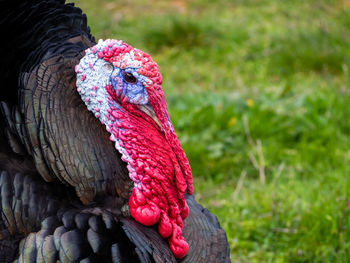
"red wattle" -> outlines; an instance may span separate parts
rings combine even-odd
[[[158,230],[160,234],[163,238],[169,238],[172,232],[172,225],[170,220],[168,216],[164,213],[162,213],[160,219],[158,226]]]
[[[183,237],[182,237],[179,245],[175,245],[169,241],[169,246],[171,250],[176,258],[181,258],[187,255],[189,249],[189,245],[188,244]]]
[[[140,190],[134,188],[132,194],[129,199],[129,205],[130,213],[135,220],[144,225],[149,226],[153,225],[157,223],[160,217],[160,209],[152,202],[146,202],[146,198],[145,197]]]
[[[181,211],[181,216],[183,219],[187,218],[187,217],[189,213],[189,208],[186,202],[185,203],[183,209]]]
[[[169,245],[170,248],[176,258],[181,258],[185,256],[188,252],[189,248],[189,246],[185,239],[181,236],[182,234],[182,230],[179,226],[175,225],[174,224],[174,229],[171,238],[168,239]]]
[[[188,251],[188,244],[182,236],[183,220],[187,217],[189,210],[184,195],[187,188],[187,183],[185,179],[177,157],[171,145],[167,140],[164,133],[159,130],[151,123],[143,118],[130,114],[134,111],[132,107],[127,107],[128,111],[121,111],[117,109],[110,114],[115,117],[120,121],[115,122],[112,130],[115,137],[119,139],[118,143],[131,158],[128,162],[129,175],[136,184],[129,199],[129,207],[131,215],[135,220],[144,225],[150,226],[158,223],[158,231],[163,238],[168,238],[169,245],[172,251],[177,258],[185,256]]]
[[[187,158],[185,152],[184,152],[176,135],[173,127],[170,121],[170,118],[167,110],[167,106],[164,95],[163,91],[160,85],[152,85],[153,92],[149,96],[149,102],[155,112],[157,117],[163,128],[166,139],[171,146],[172,150],[175,154],[177,161],[174,167],[175,172],[176,176],[175,177],[178,190],[179,188],[183,192],[187,189],[188,194],[192,195],[193,191],[192,172]]]

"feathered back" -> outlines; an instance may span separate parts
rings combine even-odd
[[[0,100],[16,103],[18,98],[17,90],[18,86],[18,77],[20,73],[30,70],[31,66],[36,65],[46,56],[67,52],[67,50],[62,49],[62,45],[66,40],[76,36],[86,37],[86,43],[79,43],[80,48],[71,51],[78,53],[89,46],[89,42],[94,43],[94,39],[90,34],[90,30],[87,26],[86,17],[79,8],[73,6],[75,4],[65,4],[65,0],[32,0],[26,1],[14,0],[12,1],[0,1],[0,33],[4,37],[0,43],[1,57],[0,71],[2,75],[2,83],[6,88],[6,92],[0,92]]]

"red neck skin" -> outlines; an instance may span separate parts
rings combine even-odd
[[[183,221],[187,216],[189,211],[184,196],[186,189],[189,194],[193,193],[192,179],[191,170],[188,161],[175,133],[169,118],[163,92],[159,85],[159,90],[150,94],[156,94],[156,97],[149,96],[149,101],[162,127],[162,131],[154,121],[145,114],[138,110],[136,106],[128,103],[127,101],[121,102],[122,109],[112,109],[110,118],[114,120],[111,128],[111,132],[117,140],[123,152],[124,158],[128,163],[129,174],[130,178],[134,181],[135,185],[129,200],[130,213],[135,220],[144,225],[149,226],[158,223],[158,230],[161,236],[168,239],[170,248],[177,258],[181,258],[187,254],[189,248],[187,243],[182,236]],[[110,96],[113,95],[109,89]]]
[[[163,91],[160,86],[154,84],[153,88],[157,91],[153,92],[149,99],[149,102],[153,109],[164,131],[166,139],[171,146],[176,156],[180,167],[177,168],[182,170],[176,173],[176,177],[181,181],[181,184],[186,183],[183,187],[184,187],[183,192],[187,190],[188,194],[193,195],[193,185],[192,174],[190,166],[187,158],[176,135],[168,113],[167,106]]]

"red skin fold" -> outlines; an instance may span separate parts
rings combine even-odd
[[[158,230],[161,236],[168,239],[169,247],[177,258],[183,257],[187,254],[189,247],[186,241],[182,236],[183,220],[187,217],[189,210],[184,197],[185,192],[193,194],[192,175],[188,161],[171,124],[164,95],[161,86],[162,78],[157,65],[147,54],[124,43],[120,46],[112,45],[97,52],[96,48],[91,50],[100,58],[111,63],[116,67],[124,68],[137,66],[139,74],[148,77],[149,81],[143,84],[147,91],[148,101],[161,125],[161,129],[148,115],[138,109],[137,105],[129,103],[126,97],[120,98],[116,95],[115,88],[110,85],[105,87],[109,95],[109,99],[118,103],[122,109],[110,109],[108,119],[113,120],[112,125],[108,128],[118,141],[119,145],[127,159],[130,178],[134,181],[135,186],[129,199],[129,205],[131,216],[140,223],[147,226],[158,224]],[[130,62],[129,52],[133,52],[133,61]],[[130,65],[127,63],[135,63]]]
[[[186,218],[188,214],[188,207],[184,198],[184,194],[187,188],[187,185],[178,164],[178,159],[173,151],[164,134],[152,123],[140,117],[129,114],[134,110],[130,108],[128,111],[112,114],[122,121],[114,123],[113,133],[119,140],[120,145],[125,149],[135,162],[128,164],[135,168],[139,179],[138,186],[134,188],[129,199],[129,206],[131,215],[134,219],[142,224],[149,226],[158,223],[158,229],[161,236],[168,239],[171,249],[176,257],[183,256],[188,252],[188,246],[184,238],[181,236],[183,223],[182,220]]]
[[[135,220],[144,225],[149,226],[156,224],[159,220],[160,216],[160,210],[158,206],[153,203],[154,202],[148,201],[146,204],[146,199],[143,193],[138,189],[134,188],[132,194],[129,199],[129,206],[131,215],[133,216]]]

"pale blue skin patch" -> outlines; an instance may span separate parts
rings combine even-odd
[[[144,105],[148,103],[148,95],[146,90],[143,84],[143,81],[146,81],[144,76],[137,73],[137,68],[127,68],[121,71],[119,68],[115,68],[115,69],[111,75],[110,80],[113,87],[116,91],[117,95],[126,96],[128,99],[129,103],[135,104]],[[125,73],[129,73],[133,75],[137,79],[137,83],[129,83],[125,80],[123,74]]]

